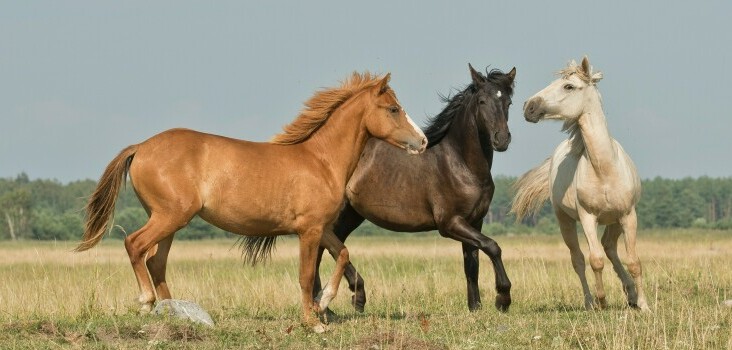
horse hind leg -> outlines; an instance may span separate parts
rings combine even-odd
[[[637,254],[636,247],[637,219],[635,209],[634,209],[626,216],[620,219],[620,223],[624,233],[625,241],[625,245],[628,257],[628,269],[630,274],[634,280],[637,294],[637,306],[643,311],[650,311],[642,286],[642,270],[640,260]]]
[[[147,258],[146,265],[150,274],[157,295],[157,299],[160,300],[171,299],[172,297],[166,282],[166,271],[168,254],[170,250],[174,236],[174,234],[171,234],[160,241],[153,249],[154,251],[148,253]]]
[[[628,305],[632,307],[637,307],[637,296],[635,284],[632,278],[624,267],[618,255],[617,248],[617,242],[619,237],[622,233],[622,227],[618,224],[613,224],[606,226],[601,242],[608,258],[611,262],[614,270],[621,281],[628,301]]]
[[[155,291],[152,284],[146,262],[148,253],[155,256],[161,253],[160,248],[156,252],[154,248],[156,244],[171,236],[185,224],[174,224],[173,221],[162,219],[153,214],[145,225],[137,231],[125,238],[125,245],[140,291],[140,295],[138,300],[141,305],[140,313],[145,313],[150,312],[155,301]],[[167,256],[167,252],[161,255]]]

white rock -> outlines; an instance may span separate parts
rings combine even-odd
[[[730,300],[726,300],[722,302],[723,305],[727,307],[732,307],[732,299],[728,299]]]
[[[165,314],[189,320],[195,323],[198,323],[213,327],[214,323],[209,314],[197,304],[190,301],[182,300],[168,299],[166,300],[159,301],[152,312],[155,314],[161,315]]]

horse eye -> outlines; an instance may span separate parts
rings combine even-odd
[[[483,105],[487,103],[486,102],[485,100],[479,100],[479,104]]]
[[[566,84],[565,86],[564,84],[564,89],[567,90],[573,90],[575,87],[574,86],[570,84]]]
[[[395,114],[399,112],[399,107],[397,106],[392,106],[390,107],[389,108],[389,112]]]

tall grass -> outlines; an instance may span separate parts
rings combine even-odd
[[[604,275],[609,307],[600,311],[584,311],[580,284],[570,264],[569,253],[559,236],[497,236],[512,285],[513,305],[508,313],[498,313],[493,307],[493,274],[489,259],[481,255],[480,283],[484,308],[478,312],[468,313],[460,244],[436,235],[401,235],[373,237],[354,237],[348,241],[351,259],[366,281],[368,301],[365,314],[354,313],[345,281],[331,307],[339,316],[324,335],[316,335],[299,326],[299,293],[296,239],[281,239],[271,262],[257,267],[245,266],[232,241],[174,242],[170,257],[168,281],[175,298],[193,300],[210,312],[218,326],[208,329],[178,321],[137,315],[137,286],[121,242],[109,241],[86,253],[70,253],[73,243],[2,243],[0,252],[0,348],[46,347],[125,348],[326,348],[483,349],[530,348],[675,349],[732,348],[732,309],[720,305],[720,301],[732,298],[732,234],[722,231],[642,231],[638,244],[644,270],[644,285],[653,312],[643,313],[627,308],[620,284],[608,261]],[[325,259],[322,275],[332,272],[332,259]],[[593,286],[593,274],[588,270],[587,277]]]

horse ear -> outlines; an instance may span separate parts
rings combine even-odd
[[[585,74],[589,76],[591,73],[591,67],[587,55],[585,55],[581,63],[581,68],[585,73]]]
[[[390,80],[390,73],[387,73],[382,79],[379,83],[379,95],[383,94],[384,93],[389,89],[388,84]]]
[[[514,67],[513,66],[512,70],[507,73],[508,77],[512,80],[511,81],[515,80],[516,72],[516,68]]]
[[[481,84],[485,83],[485,78],[478,72],[474,69],[470,63],[469,64],[469,68],[471,75],[472,81],[476,84]]]

